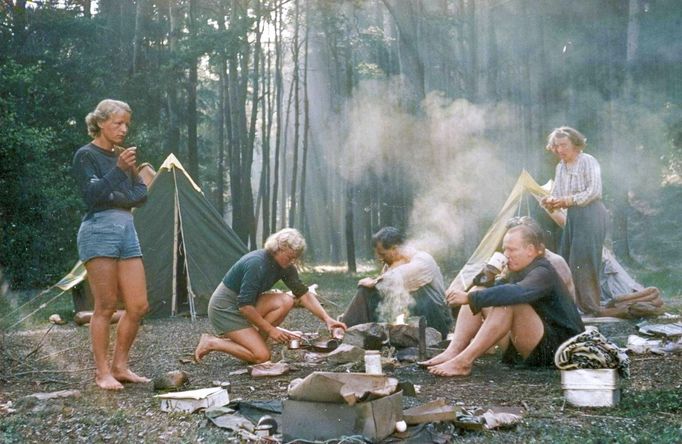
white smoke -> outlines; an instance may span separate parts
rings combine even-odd
[[[347,105],[342,120],[346,124],[346,138],[342,141],[341,158],[337,159],[341,176],[354,183],[369,172],[406,174],[405,181],[415,187],[412,212],[410,216],[409,235],[415,246],[437,256],[444,255],[470,237],[478,237],[482,221],[488,221],[501,205],[513,178],[502,174],[505,170],[504,162],[494,155],[500,149],[486,135],[507,131],[512,124],[511,111],[504,105],[487,106],[475,105],[463,99],[451,100],[436,92],[430,93],[422,103],[419,115],[409,114],[401,105],[399,83],[395,80],[381,81],[362,81]]]

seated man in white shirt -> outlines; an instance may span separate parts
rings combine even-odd
[[[369,322],[393,322],[395,318],[388,319],[384,316],[389,313],[398,313],[406,309],[410,316],[422,316],[426,319],[427,325],[439,331],[445,338],[452,324],[451,312],[445,301],[445,290],[443,277],[437,264],[431,255],[423,251],[419,251],[404,244],[404,237],[398,229],[393,227],[384,227],[371,237],[376,255],[384,264],[381,274],[375,278],[364,278],[358,282],[358,291],[343,316],[343,321],[348,327]]]

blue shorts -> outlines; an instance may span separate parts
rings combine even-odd
[[[134,226],[132,212],[119,209],[112,209],[95,213],[89,218],[81,223],[77,238],[78,251],[80,260],[84,263],[95,257],[103,257],[119,259],[128,259],[142,256],[139,240]]]

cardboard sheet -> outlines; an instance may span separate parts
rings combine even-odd
[[[288,389],[289,398],[293,400],[338,403],[346,403],[351,406],[360,401],[372,399],[390,395],[397,391],[398,379],[380,375],[372,375],[361,373],[314,372],[304,379],[297,379],[291,382]]]

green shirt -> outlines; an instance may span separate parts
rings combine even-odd
[[[265,250],[261,249],[248,253],[241,258],[232,266],[223,279],[224,286],[238,294],[238,303],[240,307],[247,305],[255,305],[258,298],[261,294],[271,289],[274,284],[281,279],[297,298],[308,292],[308,288],[300,279],[296,267],[292,265],[287,268],[280,267],[271,254]]]

